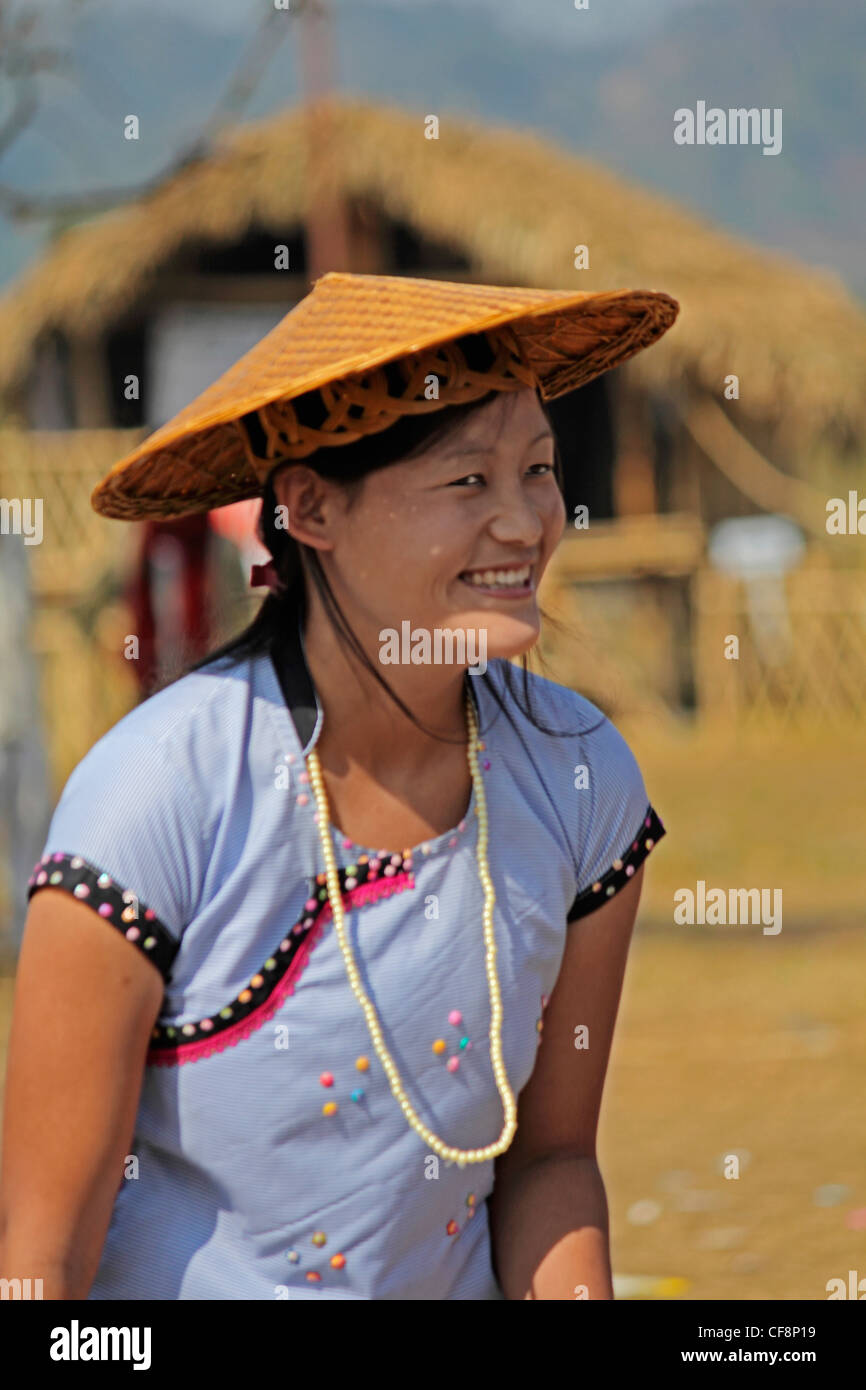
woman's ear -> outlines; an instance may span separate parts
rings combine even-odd
[[[278,505],[277,526],[287,530],[294,539],[317,550],[331,550],[334,545],[334,526],[339,514],[335,487],[306,465],[299,463],[284,468],[274,477],[274,490]]]

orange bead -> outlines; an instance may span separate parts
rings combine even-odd
[[[308,1271],[306,1274],[307,1281],[312,1282],[321,1282],[321,1275],[314,1271]]]
[[[332,1256],[330,1260],[330,1265],[336,1269],[342,1269],[346,1263],[345,1255],[339,1253]]]
[[[240,1003],[244,1004],[250,1001],[252,997],[252,993],[250,989],[245,989],[239,994],[238,999]]]
[[[447,1045],[445,1041],[441,1039],[436,1039],[431,1046],[435,1054],[440,1055],[446,1051]]]
[[[370,1066],[370,1060],[365,1056],[361,1056],[356,1059],[355,1067],[362,1072],[366,1072]]]

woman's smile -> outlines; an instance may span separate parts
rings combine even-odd
[[[521,564],[494,564],[481,568],[465,570],[458,576],[459,580],[475,593],[508,600],[521,599],[531,596],[534,590],[535,573],[534,565],[525,562]]]

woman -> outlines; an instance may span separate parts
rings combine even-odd
[[[663,833],[630,750],[599,710],[574,692],[509,664],[538,640],[537,587],[565,525],[559,466],[545,404],[657,339],[676,317],[675,302],[658,293],[575,294],[332,273],[210,390],[114,468],[93,495],[94,507],[112,517],[187,514],[260,492],[270,594],[249,631],[138,706],[96,744],[68,779],[33,878],[10,1043],[2,1187],[5,1277],[41,1271],[49,1298],[611,1299],[605,1191],[594,1150],[600,1100],[645,856]]]

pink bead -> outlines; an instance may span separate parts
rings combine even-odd
[[[491,765],[490,760],[484,760],[483,765],[484,770],[489,770]]]
[[[303,806],[307,804],[309,799],[306,793],[302,793],[297,796],[296,801],[298,805]]]
[[[459,831],[462,832],[465,830],[465,820],[461,820],[458,827]]]
[[[452,1025],[459,1026],[462,1021],[462,1016],[461,1012],[455,1009],[450,1012],[448,1016],[448,1020]]]
[[[309,774],[305,771],[300,773],[298,779],[300,783],[305,784],[309,784]]]
[[[334,1083],[334,1077],[332,1073],[328,1072],[323,1072],[320,1076],[320,1083],[326,1087],[331,1087]]]
[[[395,867],[391,864],[387,864],[384,870],[384,874],[387,876],[392,876],[396,873]]]
[[[449,840],[449,847],[455,847],[458,843],[456,837],[451,837]]]
[[[348,838],[343,838],[342,843],[342,848],[348,849],[352,847],[353,842]]]
[[[99,915],[106,917],[111,916],[113,910],[111,904],[107,903],[100,904],[98,911]]]
[[[395,854],[390,857],[390,863],[396,867],[400,865],[401,861],[401,855]]]
[[[459,1058],[455,1057],[451,1057],[447,1063],[447,1069],[453,1073],[457,1071],[459,1067]]]
[[[141,934],[139,928],[133,926],[128,929],[125,934],[127,940],[133,942],[139,939]]]

